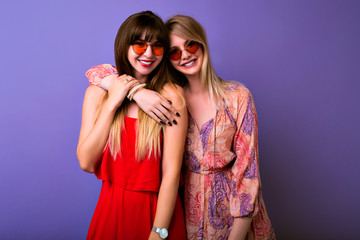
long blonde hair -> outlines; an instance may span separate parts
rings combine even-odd
[[[191,17],[182,15],[176,15],[167,20],[165,24],[169,34],[174,34],[182,38],[195,41],[201,43],[201,47],[203,52],[203,61],[200,72],[200,77],[203,88],[209,91],[210,97],[212,101],[216,104],[216,101],[225,98],[225,81],[218,76],[215,72],[211,64],[206,34],[203,28],[196,20]],[[186,77],[171,66],[170,68],[173,74],[179,82],[180,85],[184,87],[188,84]]]
[[[161,18],[150,11],[146,11],[131,15],[130,17],[126,19],[119,29],[116,37],[114,46],[116,67],[119,75],[126,74],[133,76],[133,69],[127,58],[128,50],[131,44],[138,40],[145,31],[146,36],[144,40],[148,42],[156,40],[164,45],[164,55],[167,54],[169,47],[169,40],[167,31]],[[136,156],[138,160],[142,160],[147,156],[154,154],[156,157],[160,152],[160,141],[162,126],[141,110],[139,108],[138,119],[137,137],[136,148]],[[116,159],[117,154],[121,154],[121,132],[124,127],[124,118],[130,102],[127,98],[123,102],[117,110],[114,117],[111,128],[108,142],[112,156]],[[162,61],[151,73],[147,78],[146,87],[148,89],[162,93],[165,83],[171,83],[171,76],[168,71],[167,61]],[[106,92],[98,108],[99,110],[108,97]]]

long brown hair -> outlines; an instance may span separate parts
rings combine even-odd
[[[149,42],[156,40],[164,45],[164,55],[167,55],[169,48],[169,38],[167,30],[161,18],[150,11],[145,11],[134,14],[127,18],[119,28],[115,41],[114,47],[116,67],[119,75],[126,74],[134,76],[134,71],[128,59],[128,50],[131,44],[142,37],[142,35],[145,31],[145,41]],[[142,160],[146,155],[159,154],[160,150],[160,137],[162,128],[159,124],[140,109],[139,108],[138,119],[137,138],[136,147],[137,159]],[[111,153],[115,159],[121,148],[121,131],[124,126],[123,123],[125,115],[130,102],[126,98],[117,110],[114,117],[109,137],[109,145]],[[164,58],[159,64],[149,75],[147,79],[146,88],[159,92],[163,90],[165,83],[171,82],[171,76],[168,71],[168,65]],[[102,103],[104,103],[108,96],[107,92],[104,96]]]

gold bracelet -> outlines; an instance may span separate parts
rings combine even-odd
[[[130,87],[128,93],[128,97],[130,92],[135,86],[140,85],[140,83],[138,82],[135,83],[133,83]]]
[[[131,90],[135,87],[141,84],[138,82],[137,82],[131,85],[129,90],[128,93],[127,97],[130,101],[133,99],[131,97],[131,100],[130,100],[131,94]]]
[[[127,97],[131,102],[132,100],[134,95],[138,90],[139,89],[146,86],[146,84],[144,83],[142,84],[138,83],[140,84],[136,84],[136,86],[132,87],[127,96]]]

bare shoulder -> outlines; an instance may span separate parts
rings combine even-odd
[[[183,88],[176,84],[166,83],[164,86],[164,90],[163,95],[166,95],[174,97],[179,96],[184,96],[185,93]]]
[[[84,106],[89,106],[96,107],[102,98],[106,93],[106,91],[99,87],[92,85],[90,85],[86,90],[84,98]]]
[[[162,94],[165,98],[171,101],[174,107],[185,107],[185,97],[184,99],[185,94],[184,89],[178,85],[169,83],[164,84],[164,88]]]
[[[85,93],[85,97],[96,98],[102,97],[106,92],[106,91],[99,87],[93,85],[89,85],[91,86],[88,86]]]

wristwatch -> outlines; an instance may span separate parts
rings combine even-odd
[[[165,239],[168,235],[168,230],[165,228],[160,228],[162,229],[155,227],[153,227],[152,230],[153,231],[159,234],[159,235],[161,239]]]

